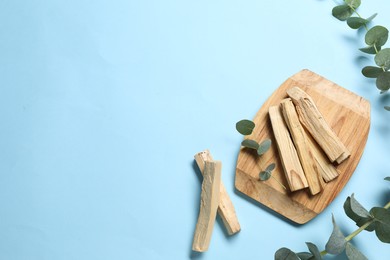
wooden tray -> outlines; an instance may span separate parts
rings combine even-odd
[[[249,150],[242,147],[239,153],[236,168],[235,186],[237,190],[293,221],[300,224],[306,223],[324,210],[333,200],[347,183],[356,168],[361,157],[367,140],[370,126],[370,105],[368,101],[357,95],[308,70],[302,70],[285,81],[271,96],[263,105],[254,118],[256,128],[250,137],[258,142],[270,137],[273,143],[270,149],[261,158]],[[267,167],[272,162],[276,162],[276,168],[273,172],[274,177],[288,187],[279,157],[268,114],[268,110],[270,106],[279,104],[281,100],[287,97],[286,90],[297,85],[311,96],[325,119],[351,153],[351,157],[336,167],[341,175],[334,180],[326,184],[323,191],[319,195],[311,196],[307,190],[301,190],[292,193],[284,189],[272,178],[266,181],[259,181],[259,172]]]

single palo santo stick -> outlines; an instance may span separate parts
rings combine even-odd
[[[192,250],[200,252],[208,251],[207,250],[209,246],[214,225],[216,217],[218,207],[220,195],[219,188],[220,190],[221,170],[221,162],[213,161],[206,161],[204,168],[200,206],[200,210],[196,227],[192,246]]]
[[[287,91],[287,93],[297,107],[297,111],[301,122],[310,133],[326,154],[331,161],[339,163],[339,164],[350,156],[350,152],[348,150],[333,131],[327,123],[319,111],[311,97],[301,89],[297,87],[293,87]]]
[[[220,199],[218,207],[218,213],[221,218],[226,229],[229,235],[235,234],[241,230],[241,228],[232,202],[221,179],[220,186]],[[208,149],[204,151],[197,153],[194,157],[197,164],[202,174],[203,174],[204,170],[204,166],[206,161],[212,161],[213,159]]]
[[[310,151],[308,142],[305,136],[304,130],[299,121],[294,105],[290,99],[286,99],[281,102],[282,112],[286,123],[289,129],[304,171],[307,180],[309,185],[310,193],[313,195],[318,194],[322,189],[323,184],[321,176],[319,174],[312,152]]]
[[[285,175],[289,186],[291,191],[299,190],[308,187],[308,183],[307,181],[295,147],[291,138],[287,127],[285,123],[279,106],[271,106],[269,109],[269,115],[273,131],[276,141],[280,157]]]
[[[317,164],[317,168],[325,182],[328,182],[338,177],[339,173],[336,168],[328,159],[325,153],[324,152],[315,141],[312,136],[305,131],[305,135],[308,141],[309,147],[313,154],[313,156]]]

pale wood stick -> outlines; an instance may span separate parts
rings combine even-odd
[[[221,179],[220,186],[220,199],[218,207],[218,213],[221,218],[226,229],[228,234],[231,235],[235,234],[241,230],[241,228],[232,202]],[[206,161],[212,161],[213,159],[208,149],[198,153],[194,157],[197,164],[199,168],[202,175],[204,171],[204,166]]]
[[[269,115],[274,135],[277,145],[284,172],[290,189],[292,191],[294,191],[309,187],[307,181],[295,147],[291,138],[287,127],[285,123],[279,106],[271,106],[269,109]]]
[[[311,97],[304,91],[297,87],[294,87],[286,91],[287,93],[297,107],[297,111],[301,122],[310,133],[326,154],[331,161],[331,162],[335,162],[340,163],[349,157],[350,153],[331,128],[327,123],[318,109]]]
[[[286,99],[281,102],[282,111],[286,124],[287,125],[291,135],[294,143],[307,180],[308,181],[310,193],[313,195],[318,194],[322,189],[323,185],[321,176],[319,174],[312,152],[310,151],[308,142],[305,136],[304,130],[299,121],[294,105],[290,99]]]
[[[338,177],[339,173],[335,166],[328,160],[328,158],[324,152],[315,141],[312,136],[308,133],[307,133],[305,129],[305,135],[308,141],[309,147],[313,154],[313,156],[317,164],[317,168],[325,182],[328,182]]]
[[[195,231],[193,240],[192,249],[194,251],[202,252],[207,251],[210,243],[217,212],[219,202],[220,194],[221,166],[221,162],[213,161],[206,161],[204,169],[201,196],[200,209]]]

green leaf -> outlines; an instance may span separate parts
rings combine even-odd
[[[349,27],[353,29],[357,29],[363,26],[369,22],[369,21],[363,18],[359,17],[350,17],[347,19],[347,23]]]
[[[275,168],[276,164],[274,163],[270,163],[272,164],[268,165],[265,171],[267,171],[272,172]]]
[[[349,260],[367,260],[369,259],[365,256],[356,248],[350,243],[347,243],[346,248],[346,254]]]
[[[362,73],[365,77],[370,78],[377,78],[379,74],[381,74],[383,72],[382,68],[373,66],[367,66],[362,69]]]
[[[388,71],[384,72],[381,72],[383,73],[379,74],[376,80],[376,85],[378,89],[382,91],[386,91],[390,89],[390,72]]]
[[[294,252],[287,248],[283,247],[276,251],[275,256],[274,254],[274,259],[277,260],[299,260],[299,258]]]
[[[271,144],[272,143],[270,139],[267,139],[265,140],[259,144],[259,146],[257,150],[258,155],[260,156],[266,152],[270,148]]]
[[[385,177],[384,180],[389,181],[390,181],[390,177]]]
[[[345,249],[346,244],[345,237],[338,226],[337,225],[333,216],[332,215],[333,230],[331,235],[325,247],[325,249],[328,253],[336,255],[341,254]]]
[[[322,259],[320,251],[319,251],[317,246],[315,244],[308,242],[306,242],[307,246],[309,250],[313,255],[313,258],[310,259],[316,260],[320,260]]]
[[[344,204],[344,210],[347,216],[353,220],[359,228],[360,227],[373,219],[373,218],[365,208],[355,199],[353,193],[351,196],[347,198]],[[373,223],[367,227],[366,230],[371,232],[372,231],[373,231],[375,227],[375,223]]]
[[[246,139],[242,141],[241,144],[243,146],[247,148],[253,149],[256,150],[258,149],[259,145],[255,140],[250,139]]]
[[[384,242],[385,243],[390,243],[390,211],[384,208],[379,207],[375,207],[370,210],[370,213],[374,216],[376,223],[375,232],[380,241]]]
[[[259,175],[259,179],[262,181],[268,180],[271,176],[271,172],[269,171],[261,171]]]
[[[390,111],[390,106],[384,106],[384,109],[388,111]]]
[[[374,14],[365,20],[367,20],[369,22],[373,20],[377,15],[377,13]]]
[[[356,9],[361,5],[361,0],[345,0],[345,3],[351,7],[351,8]]]
[[[236,123],[236,129],[240,134],[245,135],[250,135],[252,132],[255,126],[255,123],[250,120],[248,120],[244,119]]]
[[[296,254],[301,260],[308,260],[314,256],[310,253],[306,252],[300,252]]]
[[[388,38],[388,31],[385,27],[381,26],[374,26],[366,33],[365,37],[365,41],[367,45],[372,46],[375,44],[375,46],[379,47],[384,45],[386,42]]]
[[[378,52],[378,53],[375,57],[375,61],[378,66],[382,67],[386,70],[390,69],[390,48],[385,48]]]
[[[378,52],[381,48],[382,47],[377,47],[377,48],[376,50],[374,46],[367,46],[369,47],[360,48],[359,50],[365,53],[370,54],[376,54],[378,49]]]
[[[333,16],[341,21],[344,21],[348,19],[353,13],[354,12],[352,8],[349,6],[345,4],[343,5],[335,6],[332,10],[332,14]]]

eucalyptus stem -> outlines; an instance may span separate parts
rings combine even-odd
[[[279,182],[280,187],[281,186],[286,190],[288,189],[278,180],[272,175],[271,176],[278,184]]]

